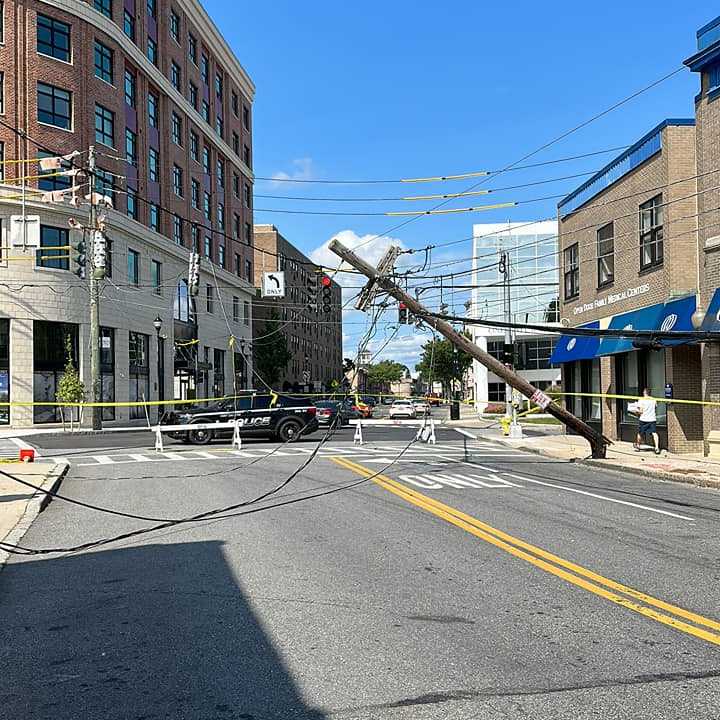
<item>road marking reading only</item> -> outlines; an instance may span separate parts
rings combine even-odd
[[[508,553],[568,582],[625,608],[680,631],[720,646],[720,622],[654,597],[610,579],[495,528],[450,506],[444,504],[374,471],[344,458],[332,458],[335,463],[373,482],[404,500],[452,524]]]

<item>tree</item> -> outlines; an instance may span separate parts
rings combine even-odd
[[[274,386],[278,383],[281,374],[287,367],[292,355],[288,349],[286,336],[280,329],[281,325],[278,311],[273,307],[269,319],[265,322],[263,334],[254,344],[255,370],[268,386]]]
[[[427,384],[437,381],[441,382],[443,387],[443,395],[448,396],[452,392],[455,382],[461,380],[472,362],[472,356],[457,349],[453,343],[446,339],[435,339],[424,344],[422,358],[415,368],[419,373],[422,380]]]
[[[65,337],[65,346],[66,362],[63,374],[58,384],[56,391],[56,400],[60,403],[82,403],[85,398],[85,387],[73,362],[72,343],[69,333]],[[68,408],[70,412],[70,430],[72,433],[76,408],[72,406]],[[61,417],[64,427],[65,421],[65,408],[60,406]],[[82,420],[80,414],[78,414],[78,421]]]
[[[409,373],[408,368],[404,365],[391,360],[384,360],[377,363],[367,366],[367,383],[372,388],[378,388],[383,391],[390,383],[399,381],[404,377],[405,373]]]

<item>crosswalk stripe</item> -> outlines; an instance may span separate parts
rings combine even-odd
[[[99,455],[97,456],[93,456],[95,460],[96,460],[98,464],[113,464],[114,462],[110,456],[104,455]]]

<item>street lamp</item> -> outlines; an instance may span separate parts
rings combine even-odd
[[[164,400],[164,346],[163,339],[160,335],[163,323],[162,318],[158,315],[152,323],[156,331],[157,369],[157,375],[158,401]],[[158,404],[158,422],[162,416],[163,410],[163,406]]]

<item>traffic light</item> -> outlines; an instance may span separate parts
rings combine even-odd
[[[305,280],[306,300],[308,309],[311,311],[317,312],[318,306],[318,280],[316,274],[307,273],[305,276]]]
[[[399,302],[398,307],[398,320],[399,324],[409,324],[409,312],[407,307],[404,302]]]
[[[188,280],[189,291],[191,296],[197,296],[199,289],[200,277],[199,273],[200,269],[200,255],[196,252],[191,252],[189,257]]]
[[[332,304],[332,281],[330,277],[326,275],[321,275],[320,279],[320,283],[322,287],[322,314],[328,314],[331,312]]]
[[[514,345],[512,344],[504,343],[503,346],[502,360],[503,364],[510,366],[514,366]]]
[[[80,279],[85,279],[86,275],[87,253],[84,232],[79,238],[71,242],[72,250],[72,258],[73,262],[76,266],[73,271]]]
[[[96,230],[93,236],[93,252],[92,254],[93,260],[92,264],[93,268],[93,276],[97,279],[104,279],[106,272],[106,254],[107,250],[106,245],[106,239],[101,230]]]

